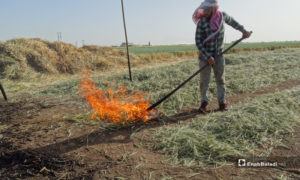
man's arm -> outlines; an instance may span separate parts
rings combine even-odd
[[[206,58],[204,59],[207,59],[211,57],[211,54],[207,52],[203,45],[203,43],[205,36],[204,38],[203,27],[203,23],[201,22],[204,22],[200,20],[197,25],[196,33],[195,38],[196,45],[201,54]]]
[[[227,14],[228,13],[223,12],[223,16],[224,20],[226,23],[227,24],[234,28],[234,29],[238,30],[243,33],[246,32],[246,31],[243,26],[238,23],[237,21]]]
[[[235,29],[236,29],[243,33],[243,37],[245,38],[249,38],[251,36],[251,32],[245,30],[243,26],[238,23],[237,21],[227,14],[228,13],[223,12],[223,17],[225,22],[229,25]]]

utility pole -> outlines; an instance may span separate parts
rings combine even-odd
[[[56,45],[59,51],[61,50],[61,44],[58,42],[62,41],[62,37],[61,32],[57,32],[58,43],[56,43]]]
[[[125,35],[126,43],[126,47],[127,55],[128,63],[129,75],[130,81],[132,81],[131,70],[130,59],[129,55],[128,42],[127,34],[126,25],[125,18],[124,9],[123,0],[121,0],[122,10],[123,20]]]
[[[62,36],[61,32],[57,32],[57,34],[58,42],[62,41]]]

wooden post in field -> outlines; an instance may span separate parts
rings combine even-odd
[[[126,42],[126,47],[127,55],[128,63],[129,73],[130,81],[132,81],[131,70],[130,59],[129,55],[128,42],[127,34],[126,25],[125,19],[124,10],[123,0],[121,0],[122,9],[123,21],[125,34]]]

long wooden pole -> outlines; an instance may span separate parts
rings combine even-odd
[[[5,100],[7,101],[7,97],[3,87],[1,83],[0,84],[0,89]]]
[[[125,34],[126,42],[126,47],[127,55],[128,63],[129,75],[130,81],[132,81],[131,68],[129,53],[128,42],[127,34],[126,25],[125,19],[124,8],[123,0],[121,0],[122,9],[123,21]]]

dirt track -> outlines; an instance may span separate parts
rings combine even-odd
[[[158,121],[149,124],[117,129],[100,129],[98,124],[84,124],[65,118],[75,114],[87,112],[88,108],[85,103],[77,97],[72,97],[64,99],[50,97],[34,98],[29,95],[22,95],[23,98],[7,103],[0,99],[0,112],[1,116],[0,127],[0,140],[1,144],[0,151],[0,179],[13,179],[17,178],[38,179],[127,179],[159,179],[171,177],[175,179],[258,179],[276,178],[281,175],[295,179],[300,178],[300,169],[261,168],[255,169],[241,169],[234,166],[226,166],[217,169],[213,167],[199,168],[175,167],[165,161],[166,157],[162,152],[156,152],[152,150],[152,144],[150,140],[154,130],[166,124],[175,125],[179,122],[188,121],[193,117],[203,115],[197,113],[195,109],[184,110],[180,113],[168,118],[163,122]],[[251,93],[240,94],[228,98],[228,102],[232,105],[242,101],[246,98],[254,98],[266,94],[291,88],[300,85],[300,80],[292,80],[265,88]],[[273,151],[272,156],[292,155],[300,157],[300,131],[297,127],[293,137],[286,137],[285,143],[289,148],[278,148]],[[218,106],[214,102],[210,107],[212,111]]]

